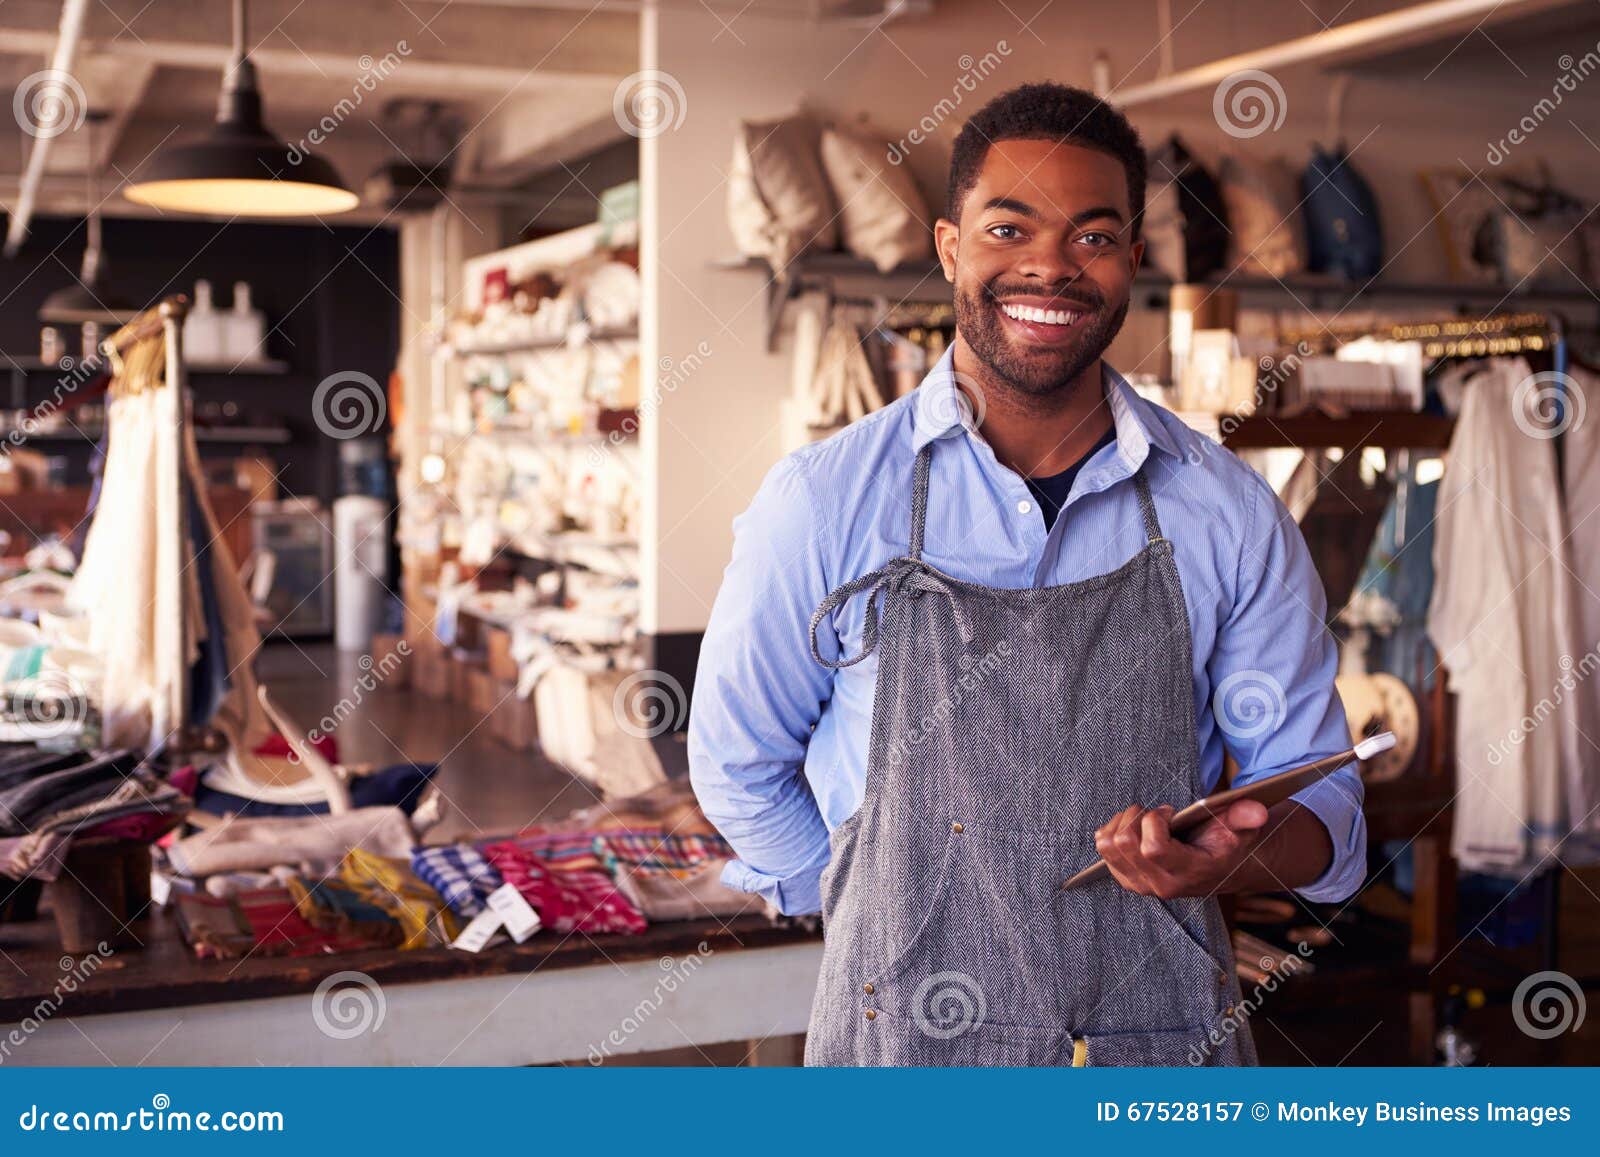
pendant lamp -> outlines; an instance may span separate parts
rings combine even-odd
[[[102,244],[97,154],[94,145],[94,127],[106,118],[106,113],[91,109],[86,115],[89,159],[86,171],[86,243],[78,279],[74,284],[52,292],[43,301],[37,315],[41,322],[72,324],[94,322],[109,326],[120,326],[139,312],[139,308],[118,292],[108,279]]]
[[[359,204],[359,197],[345,186],[332,166],[320,156],[297,151],[295,155],[264,126],[255,70],[246,50],[244,0],[234,0],[234,40],[232,57],[224,76],[215,125],[205,138],[161,149],[123,191],[129,200],[156,208],[184,213],[261,218],[319,216],[345,212]]]

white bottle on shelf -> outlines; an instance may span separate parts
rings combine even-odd
[[[233,303],[231,312],[221,315],[224,357],[231,363],[253,363],[265,360],[265,327],[263,314],[252,307],[251,292],[248,282],[235,282],[233,289]]]
[[[204,279],[196,281],[193,305],[185,319],[183,329],[184,361],[199,364],[221,362],[226,355],[223,347],[220,314],[214,309],[211,284]]]

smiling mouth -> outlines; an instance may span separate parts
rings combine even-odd
[[[1000,308],[1003,313],[1014,320],[1037,325],[1064,327],[1070,327],[1084,316],[1084,310],[1050,310],[1029,306],[1000,302]]]

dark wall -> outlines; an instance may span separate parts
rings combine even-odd
[[[291,430],[292,442],[264,448],[284,470],[279,482],[285,493],[316,496],[326,502],[336,496],[338,442],[319,431],[312,417],[312,396],[319,382],[337,371],[360,371],[385,387],[399,347],[399,254],[397,233],[386,227],[222,223],[179,220],[111,219],[103,223],[107,267],[119,292],[136,302],[149,302],[176,292],[192,294],[196,279],[210,279],[219,309],[231,308],[233,282],[250,282],[255,307],[265,314],[268,332],[265,356],[288,363],[289,373],[274,375],[191,375],[191,386],[197,410],[209,402],[234,401],[242,411]],[[0,350],[14,358],[38,358],[40,325],[35,314],[49,292],[73,283],[83,253],[82,219],[35,218],[30,237],[16,260],[0,260]],[[7,388],[0,406],[32,405],[49,397],[59,376],[33,372],[26,377],[27,400],[15,401]],[[74,475],[87,463],[88,447],[52,442],[40,450],[70,456]],[[79,341],[76,328],[59,324],[67,351],[77,356]],[[238,447],[201,445],[205,458],[237,454]]]

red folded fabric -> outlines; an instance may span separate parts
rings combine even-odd
[[[563,933],[574,931],[592,934],[607,933],[638,934],[646,929],[647,921],[632,904],[618,892],[609,876],[605,872],[588,870],[554,870],[533,852],[515,842],[505,841],[479,849],[508,882],[513,885],[538,913],[544,926]]]
[[[141,843],[153,842],[165,835],[178,825],[184,817],[182,813],[145,812],[115,818],[76,833],[77,839],[100,838],[111,838]]]
[[[266,757],[278,757],[287,758],[292,755],[292,750],[286,740],[278,733],[274,732],[267,736],[254,750],[254,754]],[[330,735],[319,735],[312,743],[313,748],[331,763],[338,763],[338,746],[335,738]]]

